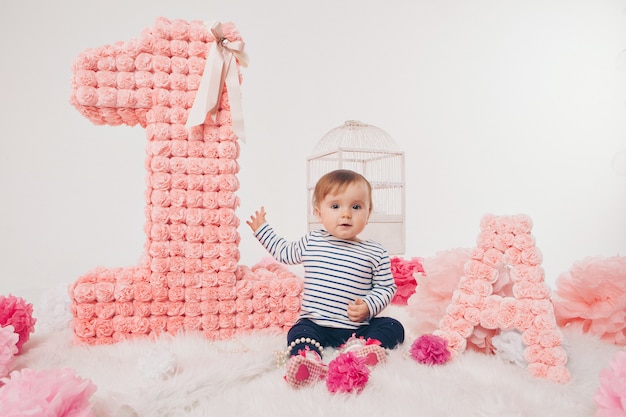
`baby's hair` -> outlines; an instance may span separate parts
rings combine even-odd
[[[371,212],[373,207],[372,196],[372,187],[368,180],[362,175],[354,171],[345,169],[338,169],[327,173],[320,178],[316,184],[313,195],[312,202],[314,207],[318,206],[319,202],[323,200],[328,194],[342,192],[349,185],[360,182],[365,183],[368,189],[369,202],[369,211]]]

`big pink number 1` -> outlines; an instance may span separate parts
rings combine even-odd
[[[212,340],[229,338],[241,330],[276,327],[286,329],[296,321],[302,289],[296,277],[274,268],[274,274],[261,280],[252,269],[239,265],[239,220],[235,211],[238,206],[238,165],[241,113],[235,112],[234,87],[239,87],[238,66],[241,60],[227,48],[236,44],[241,50],[243,43],[234,25],[229,23],[210,27],[201,21],[170,20],[158,17],[153,27],[144,30],[139,38],[83,51],[74,62],[71,104],[84,116],[97,125],[139,125],[145,128],[147,139],[146,155],[147,187],[145,193],[145,247],[143,259],[138,266],[116,268],[98,267],[78,278],[69,288],[75,339],[90,344],[113,343],[130,337],[158,335],[165,332],[199,331]],[[198,112],[194,102],[207,100],[216,102]],[[189,127],[188,118],[201,115],[197,125]]]

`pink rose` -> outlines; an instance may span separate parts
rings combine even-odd
[[[463,270],[467,278],[476,279],[480,279],[485,280],[491,283],[495,282],[498,276],[498,270],[480,261],[471,259],[465,262]]]
[[[183,320],[183,327],[185,331],[200,331],[202,328],[202,319],[199,317],[192,317],[186,316]]]
[[[487,266],[492,267],[498,267],[502,263],[503,259],[503,255],[501,251],[497,249],[493,248],[488,249],[484,250],[482,260]]]
[[[220,301],[227,300],[232,300],[236,299],[236,287],[234,286],[223,285],[218,287],[218,298]]]
[[[134,292],[132,284],[126,284],[119,282],[115,285],[114,293],[116,301],[121,302],[126,302],[134,300]]]
[[[219,287],[215,286],[217,287],[206,287],[202,288],[202,300],[217,300],[219,297]]]
[[[218,285],[217,272],[212,272],[206,271],[201,273],[200,277],[201,281],[201,287],[213,287]]]
[[[511,270],[511,278],[517,282],[521,281],[536,282],[543,282],[545,279],[545,274],[543,268],[540,266],[537,266],[522,265],[515,265]]]
[[[495,232],[496,230],[496,224],[497,216],[496,216],[492,214],[486,214],[481,218],[480,223],[480,230],[486,232]]]
[[[203,184],[203,190],[207,192],[216,192],[215,196],[211,195],[207,197],[212,202],[215,197],[215,206],[204,205],[208,208],[216,208],[220,207],[220,201],[218,192],[219,188],[219,177],[216,175],[210,174],[212,175],[205,176]]]
[[[253,308],[256,313],[267,313],[269,310],[269,298],[267,297],[262,297],[258,298],[253,296],[252,301]]]
[[[217,165],[219,174],[235,174],[239,172],[240,168],[237,160],[229,159],[217,159]]]
[[[181,256],[173,256],[169,258],[169,268],[170,272],[174,272],[181,273],[185,272],[185,268],[186,258],[185,258]]]
[[[495,329],[499,328],[498,309],[494,308],[490,308],[488,309],[484,309],[480,311],[480,325],[487,329]]]
[[[216,314],[204,314],[201,319],[202,325],[202,329],[205,330],[218,330],[220,326],[219,325],[219,316]]]
[[[240,238],[238,231],[236,227],[224,225],[220,225],[218,228],[218,236],[219,242],[226,243],[238,243]]]
[[[515,318],[514,323],[515,327],[523,331],[529,329],[532,325],[534,321],[534,314],[531,312],[529,307],[525,306],[524,300],[520,300],[519,304],[519,308],[517,310],[517,314]]]
[[[114,284],[110,282],[97,282],[94,287],[95,292],[96,300],[100,302],[106,302],[113,301],[115,298],[114,292],[115,288]]]
[[[535,247],[531,247],[522,251],[521,257],[522,263],[526,265],[533,266],[541,264],[542,260],[542,255],[539,249]]]
[[[503,252],[507,249],[512,246],[514,238],[514,235],[511,233],[501,233],[496,236],[494,240],[494,247],[499,250]]]
[[[79,319],[89,319],[93,318],[96,314],[96,303],[82,303],[75,305],[75,316]]]
[[[513,233],[517,235],[524,234],[529,234],[531,231],[533,223],[531,218],[527,215],[523,214],[519,214],[514,216],[514,224]]]
[[[236,260],[239,260],[240,256],[238,245],[234,243],[219,243],[219,256],[224,258],[228,258]]]
[[[218,193],[218,203],[219,207],[223,207],[236,208],[239,202],[238,198],[234,192],[221,190]]]
[[[535,239],[532,235],[526,234],[516,234],[513,240],[513,247],[514,247],[521,251],[524,250],[531,248],[535,246]]]
[[[252,313],[254,310],[253,303],[251,298],[242,298],[238,297],[235,301],[236,301],[236,309],[237,313],[241,313],[248,314]]]
[[[173,334],[177,334],[183,331],[184,329],[184,317],[182,316],[174,316],[172,317],[168,317],[167,322],[166,329],[168,333]]]
[[[497,236],[495,232],[487,231],[483,231],[481,232],[480,232],[477,238],[477,245],[479,248],[488,249],[494,247],[494,243]]]
[[[185,301],[190,302],[200,302],[202,299],[202,288],[199,288],[187,287],[184,289],[185,295]]]
[[[185,288],[183,287],[170,287],[168,293],[168,297],[170,301],[183,301],[185,298]]]
[[[200,307],[202,315],[210,315],[217,314],[219,310],[219,301],[215,300],[204,300],[200,302]]]
[[[515,221],[513,216],[508,216],[504,215],[502,216],[498,216],[495,220],[495,229],[498,234],[510,234],[513,232],[515,225]]]
[[[571,375],[569,371],[565,365],[558,365],[554,366],[548,367],[548,371],[546,377],[550,380],[554,382],[562,384],[566,383],[571,380]]]
[[[170,47],[172,54],[173,57],[179,57],[186,58],[188,55],[188,51],[189,47],[188,43],[184,40],[180,39],[173,39],[170,43]]]
[[[94,284],[86,283],[81,284],[77,285],[73,288],[73,295],[75,302],[81,303],[92,302],[96,300],[96,293]]]
[[[519,265],[521,262],[521,251],[518,249],[513,247],[509,247],[511,248],[506,249],[504,255],[506,264],[511,265]]]
[[[218,285],[223,286],[221,285],[233,286],[236,284],[237,280],[234,272],[219,271],[217,275],[217,279]]]
[[[113,327],[111,319],[97,319],[95,327],[95,337],[111,337],[113,334]]]
[[[434,336],[440,337],[446,340],[448,344],[448,348],[453,355],[455,355],[465,351],[467,344],[466,338],[461,337],[457,332],[446,332],[439,330],[433,332]]]
[[[96,336],[96,329],[95,331],[97,321],[94,317],[89,319],[74,319],[73,324],[74,333],[79,337],[84,338],[90,338]]]
[[[184,313],[184,308],[185,304],[184,301],[170,301],[168,304],[168,308],[167,315],[171,317],[178,316],[182,316]]]
[[[252,329],[253,325],[251,316],[248,314],[237,314],[236,317],[236,327],[239,329],[243,329],[247,330]]]
[[[153,301],[150,305],[150,311],[152,316],[162,316],[166,315],[169,308],[169,302],[165,301]]]
[[[125,302],[121,302],[117,301],[115,304],[116,314],[118,316],[123,316],[127,317],[132,316],[135,314],[134,305],[132,301]]]
[[[298,296],[285,296],[283,299],[283,305],[286,311],[297,312],[301,311],[300,310],[301,298]]]
[[[186,236],[187,234],[187,241],[184,246],[184,256],[188,258],[197,259],[202,258],[203,250],[203,244],[201,243],[203,238],[203,226],[188,226]]]
[[[95,314],[97,318],[102,319],[110,319],[114,316],[116,312],[115,303],[113,302],[99,302],[95,304]],[[87,317],[91,318],[92,316]]]
[[[236,315],[234,314],[219,314],[218,318],[219,320],[219,325],[220,329],[224,329],[235,328],[236,322]]]
[[[299,317],[299,311],[294,311],[286,310],[283,314],[283,318],[284,324],[286,327],[290,327],[294,325],[297,321]]]
[[[262,329],[266,328],[270,325],[269,316],[268,314],[264,313],[260,313],[254,312],[256,313],[251,314],[252,322],[255,329]]]
[[[167,317],[162,315],[163,316],[153,316],[149,317],[149,325],[151,329],[153,334],[158,335],[166,331],[167,321]]]
[[[195,301],[186,301],[185,306],[185,316],[190,317],[197,317],[202,315],[202,309],[201,302]]]
[[[238,259],[220,257],[218,258],[219,264],[219,271],[221,272],[228,273],[232,273],[234,276],[234,271],[236,271],[238,264]]]
[[[237,312],[235,300],[221,300],[218,304],[218,311],[220,315],[225,314],[234,314]]]
[[[503,329],[510,329],[514,327],[516,319],[518,315],[518,311],[519,307],[518,300],[513,298],[507,297],[502,299],[497,316],[499,327]]]

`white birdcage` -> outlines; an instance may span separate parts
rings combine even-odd
[[[317,143],[312,154],[307,161],[308,231],[323,227],[313,213],[312,198],[315,185],[321,176],[335,169],[348,169],[361,173],[372,185],[373,210],[369,222],[360,237],[372,239],[384,245],[391,255],[403,254],[405,250],[405,177],[404,152],[400,151],[394,140],[382,129],[353,120],[348,120],[343,125],[329,131]]]

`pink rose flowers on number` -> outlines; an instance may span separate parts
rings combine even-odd
[[[562,383],[569,381],[570,375],[566,367],[567,355],[562,346],[562,335],[557,325],[550,297],[550,290],[544,281],[544,274],[541,265],[542,257],[531,234],[532,222],[527,215],[503,216],[486,215],[481,220],[477,245],[464,265],[463,272],[451,301],[432,336],[428,338],[424,335],[414,342],[410,355],[420,363],[431,364],[443,363],[448,359],[441,351],[446,344],[451,358],[463,352],[471,339],[472,346],[482,346],[487,353],[493,350],[489,338],[501,330],[516,330],[522,333],[522,339],[526,347],[524,353],[528,371],[534,376]]]

